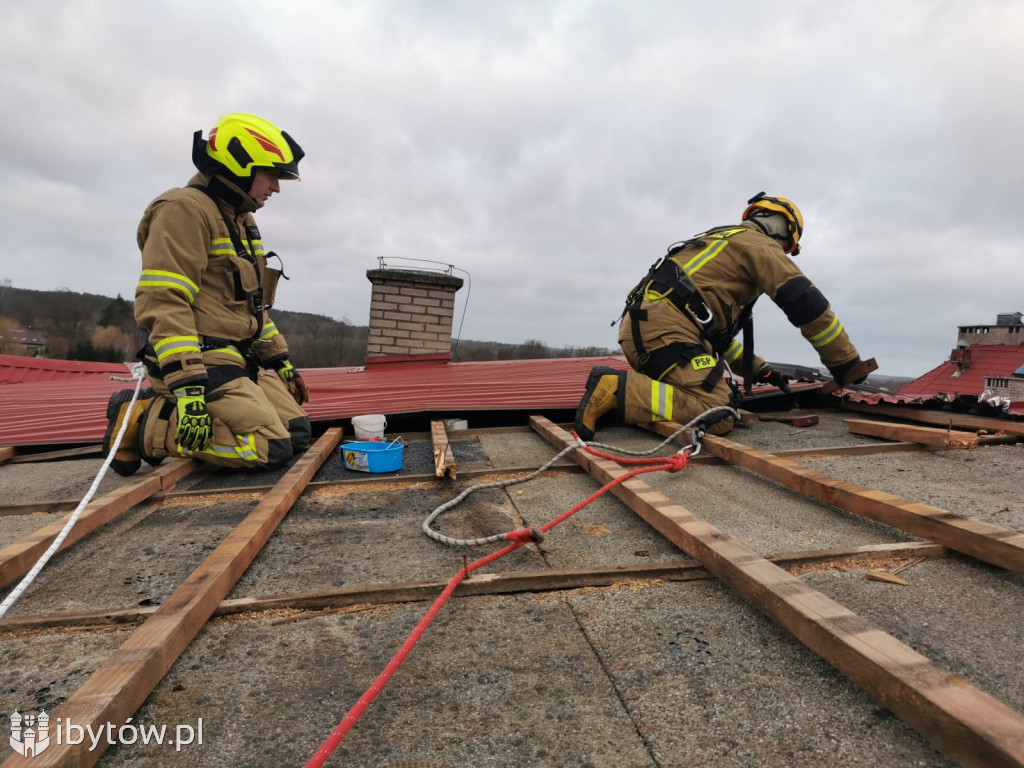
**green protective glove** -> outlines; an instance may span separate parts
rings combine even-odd
[[[213,420],[207,409],[204,386],[186,386],[172,391],[177,399],[177,422],[176,441],[180,447],[193,451],[199,451],[205,449],[211,441],[212,435]]]
[[[285,384],[298,405],[302,405],[310,400],[309,390],[301,375],[288,358],[275,365],[278,375]]]

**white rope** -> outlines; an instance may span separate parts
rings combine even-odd
[[[466,489],[458,496],[435,509],[423,522],[422,530],[431,539],[450,546],[470,547],[509,540],[506,533],[473,539],[461,539],[450,537],[440,533],[431,527],[434,520],[444,512],[453,508],[475,491],[490,488],[503,488],[532,480],[544,472],[565,455],[579,447],[585,447],[587,443],[578,438],[578,444],[568,446],[531,474],[520,478],[476,484]],[[602,443],[588,443],[592,447],[612,451],[621,455],[640,456],[648,456],[658,451],[683,432],[690,429],[710,415],[725,411],[737,420],[741,417],[736,410],[728,406],[717,406],[704,412],[677,430],[654,448],[644,451],[633,451]],[[677,452],[689,451],[691,456],[696,456],[700,449],[699,439],[704,434],[695,430],[690,445]]]
[[[83,510],[95,495],[101,481],[113,459],[126,431],[129,419],[125,418],[110,448],[107,456],[89,490],[56,538],[22,580],[0,605],[0,616],[2,618],[32,583],[38,574],[63,543],[78,520]],[[146,374],[142,363],[136,363],[132,369],[132,380],[137,381],[129,407],[129,414],[137,399]]]

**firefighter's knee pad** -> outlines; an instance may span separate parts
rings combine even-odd
[[[288,423],[288,427],[291,443],[294,449],[303,450],[309,447],[312,433],[310,420],[305,416],[291,419]]]
[[[289,462],[293,455],[293,448],[291,438],[275,438],[268,440],[268,451],[266,468],[271,469],[283,466]]]

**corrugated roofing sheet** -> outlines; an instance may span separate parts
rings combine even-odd
[[[588,373],[595,364],[627,369],[624,357],[573,358],[437,364],[407,363],[376,364],[368,368],[302,369],[313,396],[305,408],[313,421],[336,420],[367,413],[395,414],[444,411],[455,412],[573,408],[578,404]],[[0,395],[0,444],[13,446],[100,442],[106,427],[105,406],[112,392],[134,385],[110,379],[111,375],[126,376],[126,366],[115,366],[101,375],[66,376],[62,379],[16,383],[4,386]]]
[[[958,374],[958,364],[951,362],[945,362],[914,381],[903,386],[897,391],[898,395],[913,397],[929,398],[942,394],[952,397],[964,395],[977,396],[985,390],[985,377],[1010,378],[1015,370],[1024,365],[1024,346],[1016,345],[977,345],[970,348],[971,362]]]
[[[422,362],[376,363],[367,367],[302,369],[313,398],[305,407],[313,421],[333,421],[368,413],[396,414],[551,409],[574,409],[578,403],[590,370],[598,364],[626,370],[628,365],[622,356],[591,358],[564,358],[456,363]],[[134,385],[123,380],[129,376],[130,366],[0,356],[0,445],[19,446],[100,442],[106,427],[105,404],[114,391]],[[845,390],[841,396],[864,403],[918,404],[928,397],[907,393],[908,385],[895,394]],[[778,393],[775,387],[756,386],[754,397]],[[820,383],[793,382],[793,391],[816,388]],[[12,373],[4,367],[14,361]],[[1024,356],[1024,347],[1014,349]]]
[[[0,355],[0,385],[33,382],[75,379],[86,376],[96,376],[125,375],[131,368],[130,364],[103,363],[47,359],[13,355]]]

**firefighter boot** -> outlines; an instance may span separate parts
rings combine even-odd
[[[593,440],[597,427],[597,422],[600,417],[613,410],[620,414],[624,408],[624,393],[620,391],[624,388],[625,372],[606,366],[596,366],[591,371],[587,380],[585,392],[576,412],[574,427],[578,436],[586,442]]]
[[[110,464],[113,470],[123,476],[130,476],[138,470],[141,464],[139,449],[140,421],[154,400],[154,392],[150,389],[143,389],[133,406],[129,408],[135,390],[125,389],[114,393],[110,398],[107,408],[108,425],[102,443],[102,452],[104,457],[109,455],[111,447],[123,424],[127,421],[125,432]]]

